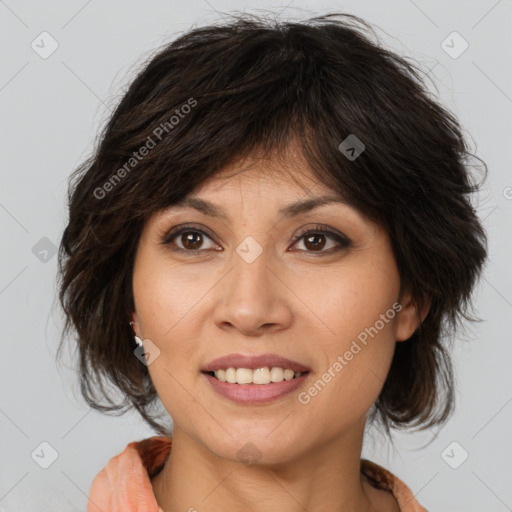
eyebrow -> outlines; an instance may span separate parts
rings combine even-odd
[[[349,204],[346,199],[340,196],[319,196],[298,201],[287,205],[281,208],[278,212],[280,217],[289,218],[297,216],[306,213],[322,206],[334,203]],[[215,205],[209,201],[195,197],[188,196],[168,207],[171,209],[175,207],[187,207],[192,208],[206,215],[227,221],[231,220],[229,216],[223,208]]]

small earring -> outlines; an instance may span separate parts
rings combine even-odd
[[[136,335],[134,337],[136,342],[138,346],[143,346],[143,343],[141,339]],[[135,323],[134,321],[130,321],[129,323],[132,328]]]

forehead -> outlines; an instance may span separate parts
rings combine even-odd
[[[229,224],[242,218],[258,218],[267,217],[279,220],[292,219],[309,213],[328,205],[341,206],[345,217],[356,218],[362,217],[361,213],[354,209],[342,193],[322,185],[312,173],[297,177],[285,172],[274,173],[265,164],[239,168],[234,173],[227,169],[210,179],[200,187],[160,212],[165,215],[187,210],[193,210],[209,217],[218,219]]]
[[[338,216],[351,225],[362,227],[373,223],[352,202],[345,194],[341,186],[336,187],[325,184],[313,171],[300,155],[288,153],[286,156],[280,155],[276,158],[265,158],[250,156],[232,163],[224,167],[197,186],[178,201],[153,214],[150,224],[192,211],[213,219],[218,219],[228,226],[241,221],[269,219],[272,224],[280,221],[291,220],[305,215],[323,212]]]
[[[250,195],[270,198],[278,196],[294,197],[302,197],[329,193],[334,194],[340,193],[322,183],[302,157],[297,151],[290,150],[273,158],[250,155],[238,160],[223,168],[196,188],[190,195],[204,195],[243,194],[247,191]]]
[[[326,204],[348,202],[343,194],[322,183],[302,158],[290,154],[271,159],[267,158],[247,157],[223,168],[178,202],[168,208],[191,207],[207,215],[227,221],[231,220],[228,210],[239,206],[253,209],[255,214],[266,209],[278,210],[279,217],[292,217]]]
[[[291,141],[284,150],[275,151],[256,150],[235,159],[207,178],[181,198],[158,211],[154,217],[161,218],[188,211],[194,211],[230,224],[239,219],[242,214],[246,218],[272,217],[273,221],[277,218],[283,220],[318,211],[336,211],[345,217],[354,218],[364,217],[363,213],[352,202],[337,178],[324,170],[317,175],[306,160],[300,146],[296,141]],[[332,205],[330,210],[323,210],[323,205]]]

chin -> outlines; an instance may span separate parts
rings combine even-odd
[[[297,449],[297,444],[290,435],[289,432],[282,432],[269,435],[272,430],[260,427],[255,427],[253,424],[253,428],[245,428],[238,431],[229,430],[229,434],[225,432],[222,438],[216,437],[208,440],[205,444],[218,456],[224,459],[245,464],[249,466],[262,464],[267,465],[279,464],[291,460],[294,448]]]

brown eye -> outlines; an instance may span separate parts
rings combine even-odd
[[[330,254],[339,250],[349,247],[351,243],[349,239],[337,233],[323,229],[317,228],[319,229],[311,229],[295,238],[294,246],[301,241],[306,249],[299,249],[304,252],[323,254]]]
[[[218,246],[213,241],[211,237],[201,230],[189,226],[185,226],[180,229],[171,230],[162,240],[162,244],[170,246],[172,251],[185,252],[203,252],[207,249],[216,249]]]
[[[304,244],[307,249],[312,251],[319,250],[323,249],[326,243],[326,236],[322,234],[312,234],[304,238]]]
[[[202,238],[202,234],[196,231],[189,231],[181,233],[180,239],[185,249],[194,250],[198,250],[201,246],[203,242]]]
[[[161,244],[170,246],[171,250],[184,253],[196,253],[205,252],[208,250],[223,250],[212,240],[214,239],[203,231],[192,226],[183,226],[180,228],[172,229],[164,238]],[[318,255],[327,255],[346,248],[351,245],[351,241],[343,235],[327,230],[318,228],[308,230],[295,238],[293,245],[298,245],[301,241],[304,245],[304,249],[298,249],[302,252]]]

